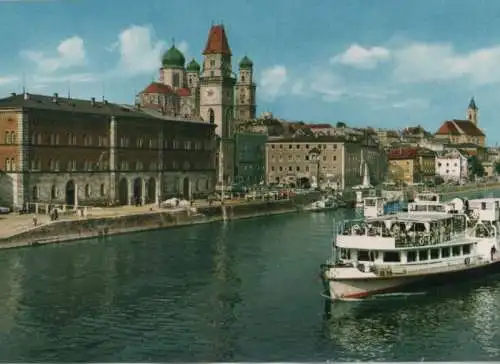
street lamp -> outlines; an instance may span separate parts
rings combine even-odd
[[[313,160],[316,164],[316,180],[317,186],[319,189],[320,183],[319,185],[320,171],[320,157],[319,159],[321,152],[322,151],[317,148],[312,148],[309,152],[310,160]]]

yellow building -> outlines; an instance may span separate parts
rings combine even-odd
[[[417,183],[432,180],[435,176],[435,155],[433,151],[422,148],[395,148],[388,153],[388,167],[389,177],[393,182],[397,182],[409,184]]]

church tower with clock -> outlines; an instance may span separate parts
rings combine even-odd
[[[223,178],[225,184],[232,183],[234,171],[234,144],[233,140],[234,112],[234,91],[236,80],[233,75],[231,61],[232,55],[223,25],[215,25],[210,28],[208,39],[203,54],[204,58],[200,86],[200,116],[204,121],[212,123],[216,125],[216,133],[222,144],[223,161],[220,160],[221,156],[217,156],[219,160],[216,163],[219,171],[221,166],[223,170],[218,172],[218,179],[220,184]]]

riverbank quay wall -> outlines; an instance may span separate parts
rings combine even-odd
[[[0,249],[27,246],[35,246],[45,244],[78,240],[92,238],[104,238],[108,236],[152,230],[191,226],[192,225],[216,222],[225,220],[233,220],[297,212],[302,210],[303,206],[316,200],[320,195],[314,194],[301,195],[289,200],[256,201],[240,204],[221,205],[197,208],[195,213],[190,209],[179,211],[158,210],[154,211],[116,216],[82,218],[71,220],[59,220],[35,227],[23,232],[0,240]]]

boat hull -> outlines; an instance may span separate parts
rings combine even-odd
[[[469,268],[424,275],[381,277],[375,277],[363,279],[328,279],[323,276],[323,283],[325,290],[325,294],[333,300],[355,299],[366,298],[377,294],[397,292],[413,292],[427,289],[438,286],[451,285],[458,282],[463,282],[464,280],[478,278],[490,274],[500,272],[500,260],[496,260],[492,262],[475,266]]]

